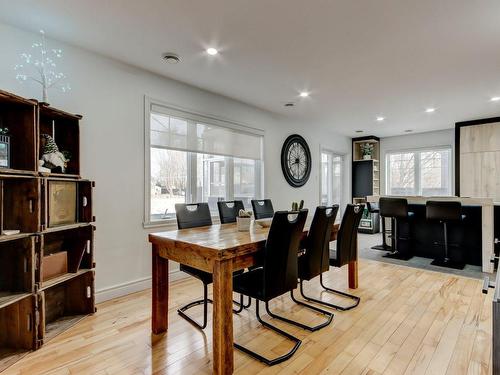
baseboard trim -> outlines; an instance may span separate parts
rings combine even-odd
[[[101,289],[96,291],[96,303],[100,303],[106,301],[151,288],[151,276],[143,278]],[[169,281],[175,281],[189,276],[178,270],[169,272]]]

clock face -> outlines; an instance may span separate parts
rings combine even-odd
[[[309,177],[311,168],[311,156],[309,148],[305,140],[301,136],[294,134],[296,135],[289,136],[284,142],[281,155],[281,161],[283,173],[285,178],[290,185],[294,187],[299,187],[304,185],[307,181]]]

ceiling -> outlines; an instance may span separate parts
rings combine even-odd
[[[44,0],[0,0],[0,21],[34,31],[43,28],[48,36],[70,43],[186,83],[245,102],[260,108],[290,116],[307,124],[312,122],[350,136],[356,135],[355,129],[380,136],[398,135],[409,129],[418,132],[450,128],[458,121],[500,115],[500,102],[489,102],[491,96],[500,96],[500,0],[182,0]],[[167,50],[181,55],[182,63],[174,65],[163,63],[161,56]],[[221,53],[213,58],[203,51],[209,46],[218,48]],[[299,98],[298,93],[304,90],[311,92],[310,98]],[[284,103],[290,101],[298,103],[294,108],[285,108]],[[424,113],[427,107],[437,108],[433,114]],[[382,116],[387,119],[377,123],[376,116]]]

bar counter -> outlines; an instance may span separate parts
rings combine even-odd
[[[409,210],[415,213],[411,226],[404,222],[398,225],[398,229],[402,234],[410,230],[411,244],[414,255],[431,258],[439,256],[443,249],[434,245],[435,242],[442,242],[443,235],[441,226],[438,222],[428,221],[425,216],[425,205],[427,201],[458,201],[462,203],[463,212],[466,216],[465,220],[461,223],[450,225],[449,230],[450,243],[458,243],[462,254],[456,253],[467,263],[481,266],[483,272],[493,273],[493,264],[490,260],[494,253],[494,199],[486,198],[452,197],[394,196],[394,198],[407,198],[409,206]],[[367,202],[378,202],[380,196],[367,196]],[[386,220],[387,228],[390,229],[390,220]]]

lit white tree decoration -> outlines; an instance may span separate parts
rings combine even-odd
[[[62,92],[66,92],[71,89],[69,84],[65,81],[67,77],[63,72],[56,72],[56,60],[62,57],[62,49],[47,49],[44,30],[40,30],[41,40],[32,44],[33,55],[29,53],[23,53],[20,55],[23,62],[15,66],[17,80],[22,83],[31,80],[42,86],[42,101],[47,103],[48,99],[47,93],[50,88],[59,88]]]

